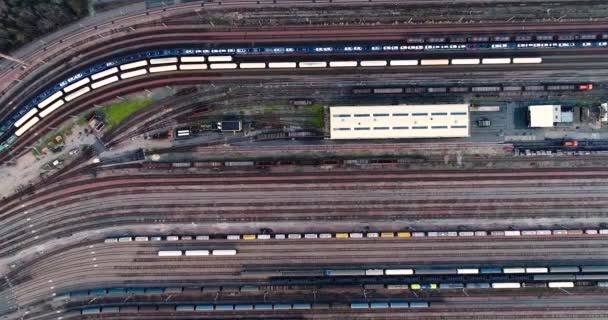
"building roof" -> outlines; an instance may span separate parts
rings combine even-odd
[[[530,121],[530,127],[553,127],[555,122],[561,122],[561,105],[529,105]]]
[[[469,129],[468,104],[445,104],[441,105],[405,105],[383,106],[338,106],[330,107],[330,132],[331,139],[374,139],[397,138],[426,138],[449,137],[469,137]]]

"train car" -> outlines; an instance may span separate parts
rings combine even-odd
[[[147,69],[140,69],[138,70],[137,70],[129,72],[121,73],[120,76],[121,79],[127,79],[139,76],[144,75],[148,73]]]
[[[258,234],[257,237],[258,240],[267,240],[271,239],[271,235],[269,234]]]
[[[608,281],[601,281],[597,283],[597,286],[602,287],[608,287]]]
[[[340,269],[335,270],[329,269],[328,269],[324,271],[324,275],[327,276],[361,276],[366,275],[366,271],[364,270],[360,270]]]
[[[507,274],[520,273],[524,273],[526,272],[525,268],[521,267],[506,267],[504,268],[503,269],[503,273]]]
[[[313,61],[309,62],[299,62],[298,64],[300,68],[323,68],[327,67],[327,62],[321,61]]]
[[[164,66],[150,67],[149,70],[150,73],[156,73],[165,72],[176,71],[177,69],[177,65],[167,65],[169,66]]]
[[[593,89],[593,84],[581,84],[583,85],[579,85],[578,88],[579,91],[589,91]]]
[[[112,68],[93,74],[90,77],[93,81],[118,73],[118,70],[119,71],[117,67],[112,67]]]
[[[234,310],[234,305],[230,304],[219,304],[215,305],[215,310],[218,311],[230,311]]]
[[[374,67],[385,66],[387,65],[387,61],[383,60],[363,60],[361,61],[360,62],[360,66],[365,67]]]
[[[367,233],[366,236],[368,238],[378,238],[380,236],[379,233],[375,232],[369,232],[371,233]]]
[[[576,280],[608,280],[608,274],[579,274],[575,275],[575,277]]]
[[[195,310],[195,305],[177,305],[176,304],[175,311],[180,312],[196,311]]]
[[[365,275],[368,276],[380,276],[384,275],[384,270],[382,269],[366,269],[365,271]]]
[[[517,57],[513,58],[513,63],[516,64],[535,64],[542,63],[542,61],[543,61],[541,57],[531,57],[527,58],[523,57]]]
[[[562,266],[558,267],[550,267],[549,269],[550,273],[576,273],[580,272],[580,268],[577,266]]]
[[[150,59],[149,61],[151,65],[164,64],[178,63],[178,58],[176,57],[165,57],[163,58],[158,58]]]
[[[424,232],[412,232],[412,237],[425,237],[426,235],[426,233]]]
[[[549,288],[569,288],[574,287],[574,282],[549,282],[548,285]]]
[[[136,236],[134,240],[137,242],[144,242],[149,241],[149,237],[143,236],[138,236],[137,238]]]
[[[451,62],[452,65],[475,65],[480,63],[480,59],[452,59]]]
[[[295,310],[307,310],[311,309],[311,304],[307,303],[295,303],[292,305],[292,309]]]
[[[508,231],[503,231],[505,232],[505,236],[521,236],[521,232],[518,230],[506,230]]]
[[[215,256],[233,256],[237,254],[237,250],[233,249],[215,249],[217,250],[212,250],[212,255]]]
[[[523,288],[543,288],[547,287],[547,283],[543,282],[523,282],[522,285]]]
[[[116,243],[118,242],[118,238],[106,238],[104,241],[104,243]]]
[[[417,66],[419,62],[418,60],[390,60],[390,62],[389,62],[391,66]]]
[[[328,233],[321,233],[320,235],[319,233],[319,238],[324,239],[328,239],[332,238],[332,234]]]
[[[209,56],[208,59],[209,62],[228,62],[232,61],[232,56]]]
[[[404,301],[399,301],[397,302],[389,302],[390,309],[391,308],[409,308],[409,303]]]
[[[373,93],[378,94],[396,94],[403,93],[403,88],[374,88],[373,91]]]
[[[433,289],[437,289],[438,287],[438,285],[433,283],[426,283],[422,284],[411,284],[410,287],[413,290],[422,290]]]
[[[291,233],[293,234],[288,234],[288,239],[300,239],[303,237],[301,236],[303,235],[299,234]]]
[[[526,268],[525,269],[526,273],[548,273],[549,271],[549,269],[545,267],[528,267]]]
[[[385,287],[389,290],[405,290],[409,289],[409,285],[405,284],[390,284]]]
[[[440,289],[460,289],[465,287],[464,283],[440,283],[439,286]]]
[[[147,60],[139,60],[141,61],[137,61],[121,65],[119,67],[121,71],[147,66],[148,64]]]
[[[562,281],[575,280],[576,278],[574,274],[542,274],[538,275],[534,275],[533,278],[536,281]]]
[[[370,308],[373,309],[385,309],[389,308],[389,303],[387,302],[371,302],[370,304]]]
[[[502,273],[502,269],[498,267],[489,267],[485,268],[480,268],[480,273],[483,274],[493,274]]]
[[[349,236],[349,238],[363,238],[363,233],[350,233]]]
[[[254,305],[252,304],[236,304],[234,308],[234,310],[241,311],[252,310],[254,309]]]
[[[171,257],[180,256],[182,255],[182,251],[180,250],[160,250],[162,251],[158,251],[158,256],[161,257]]]
[[[394,237],[394,233],[392,232],[381,232],[380,235],[381,238],[390,238]]]
[[[457,269],[455,268],[451,268],[431,267],[429,268],[416,268],[415,270],[415,274],[420,275],[442,275],[453,274],[457,274]]]
[[[82,313],[80,314],[84,315],[97,314],[101,313],[101,308],[99,307],[89,307],[91,308],[86,308],[82,309]]]
[[[330,67],[356,67],[358,64],[358,62],[356,61],[330,61],[329,64]]]
[[[275,68],[296,68],[297,66],[296,62],[269,62],[268,64],[268,68],[272,69]]]
[[[96,89],[107,85],[115,82],[119,81],[119,80],[118,76],[113,76],[108,78],[92,83],[91,86],[92,89]]]
[[[506,289],[521,288],[521,284],[518,282],[506,282],[504,283],[498,282],[491,284],[492,288],[498,289],[502,289],[504,288]]]
[[[180,56],[180,61],[184,63],[198,63],[206,61],[204,56],[182,56],[181,58]]]
[[[486,289],[491,287],[491,284],[489,283],[466,283],[466,288],[473,289]]]
[[[420,65],[425,66],[432,66],[445,65],[449,65],[450,61],[449,59],[424,59],[420,61]]]
[[[211,69],[219,70],[224,69],[235,69],[239,66],[235,63],[213,63],[209,65],[210,70]]]
[[[202,304],[200,305],[196,305],[195,308],[196,311],[212,311],[214,310],[214,306],[210,304]]]
[[[475,268],[458,268],[457,270],[457,274],[479,274],[479,269]]]
[[[429,303],[427,302],[410,302],[409,305],[410,308],[427,308],[429,307]]]
[[[464,237],[470,237],[475,236],[474,232],[470,231],[462,231],[458,233],[459,236]]]
[[[412,269],[385,269],[385,275],[412,275],[414,274],[414,270]]]
[[[208,250],[186,250],[185,253],[186,256],[208,256],[210,253],[210,251]]]

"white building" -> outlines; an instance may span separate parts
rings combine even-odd
[[[451,137],[469,137],[469,127],[468,104],[446,104],[444,105],[406,105],[384,106],[340,106],[330,107],[330,139],[376,139],[399,138],[428,138]]]
[[[529,109],[530,127],[553,127],[555,123],[562,122],[561,115],[561,105],[532,105],[528,107]]]

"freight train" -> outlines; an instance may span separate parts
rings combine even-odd
[[[587,83],[563,84],[557,85],[553,84],[541,85],[503,85],[481,86],[464,86],[442,87],[357,87],[352,89],[352,94],[410,94],[433,93],[478,93],[519,92],[566,91],[589,91],[593,89],[593,84]]]

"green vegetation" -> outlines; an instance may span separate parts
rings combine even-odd
[[[104,114],[106,126],[106,130],[110,130],[116,125],[125,119],[132,114],[141,109],[151,104],[153,100],[151,99],[133,99],[124,101],[104,107],[101,111]]]
[[[314,105],[309,108],[312,118],[310,121],[311,125],[318,128],[322,128],[324,125],[324,108],[320,105]]]

